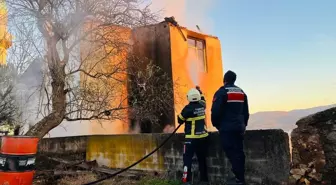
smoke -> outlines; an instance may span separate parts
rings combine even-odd
[[[179,23],[179,24],[183,25],[187,22],[186,17],[186,13],[187,1],[185,0],[152,0],[151,10],[155,12],[160,11],[160,14],[162,14],[162,16],[167,17],[174,16],[175,18]]]
[[[213,21],[209,15],[212,7],[214,7],[217,0],[152,0],[151,10],[155,11],[160,11],[163,17],[167,17],[174,16],[178,23],[182,26],[186,27],[191,30],[205,33],[210,35],[213,30]],[[189,55],[187,61],[187,67],[189,75],[194,85],[199,85],[200,73],[201,73],[200,69],[201,69],[200,63],[197,58],[197,53],[189,49]],[[196,26],[197,26],[201,29],[199,31]]]
[[[167,17],[174,16],[178,23],[182,26],[187,27],[192,30],[197,31],[196,25],[200,26],[201,32],[211,33],[213,26],[213,21],[209,15],[212,7],[214,7],[217,0],[152,0],[151,10],[156,11],[161,11],[162,16]]]

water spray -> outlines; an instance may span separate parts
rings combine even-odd
[[[199,85],[198,74],[197,66],[196,65],[192,65],[192,63],[188,66],[190,66],[189,69],[189,74],[193,83],[194,87],[195,86]]]

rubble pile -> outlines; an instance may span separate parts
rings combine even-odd
[[[322,174],[317,172],[316,168],[315,167],[314,162],[312,162],[308,164],[310,165],[301,164],[296,168],[292,168],[291,172],[290,170],[292,184],[303,184],[308,185],[312,184],[316,185],[318,184],[322,184]]]
[[[309,126],[307,122],[297,121],[298,128],[294,129],[292,133],[291,132],[292,151],[291,182],[295,182],[291,184],[321,184],[322,178],[322,169],[325,164],[325,159],[324,152],[321,145],[320,140],[317,129],[311,126]]]
[[[314,185],[325,184],[332,184],[336,183],[336,111],[336,107],[303,118],[296,123],[298,127],[294,129],[291,135],[292,143],[292,169],[290,173],[291,175],[290,179],[292,183],[290,184],[310,184]]]

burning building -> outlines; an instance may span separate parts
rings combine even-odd
[[[169,96],[174,109],[160,117],[160,125],[154,125],[143,123],[140,125],[146,125],[137,132],[161,132],[168,128],[174,128],[176,124],[176,117],[187,103],[186,94],[189,89],[198,85],[201,87],[207,101],[207,107],[211,106],[211,101],[215,92],[222,84],[222,79],[223,75],[221,49],[219,38],[206,34],[192,31],[184,27],[180,27],[172,18],[168,18],[164,21],[156,24],[141,27],[131,28],[123,27],[112,25],[106,25],[104,29],[99,30],[103,32],[98,35],[110,38],[101,42],[94,43],[82,41],[79,50],[80,61],[89,60],[90,62],[83,64],[87,68],[94,64],[97,57],[103,51],[96,51],[97,47],[116,52],[103,59],[109,61],[100,66],[96,66],[95,70],[100,71],[112,71],[117,68],[125,68],[128,64],[126,58],[132,53],[137,56],[145,58],[159,66],[170,78],[170,85],[174,82],[179,82],[180,86],[171,86],[172,92]],[[62,121],[62,128],[58,131],[51,132],[52,137],[71,135],[81,135],[104,134],[122,134],[134,130],[138,123],[130,118],[128,110],[122,111],[123,116],[122,120],[105,121],[99,120],[70,122]],[[120,99],[126,99],[121,103],[126,107],[128,106],[131,92],[135,92],[138,87],[127,82],[130,77],[126,74],[121,74],[117,77],[123,82],[122,84],[109,81],[110,91],[114,94],[111,99],[105,100],[114,107],[120,104]],[[11,44],[9,35],[6,30],[6,19],[0,23],[0,35],[2,39],[0,43],[0,64],[6,64],[6,50]],[[23,85],[33,85],[25,81],[32,79],[41,84],[42,75],[28,70],[23,76]],[[83,89],[89,89],[97,86],[94,80],[90,79],[88,75],[81,73],[78,82],[89,86]],[[40,96],[37,92],[32,99],[30,95],[29,107],[34,107],[39,106],[38,101],[34,101]],[[0,7],[0,15],[6,18],[7,9]],[[210,126],[210,108],[207,111],[207,125]],[[40,69],[42,68],[31,64],[30,69]],[[94,26],[91,21],[87,26]],[[23,89],[33,89],[28,86]],[[106,43],[107,42],[113,43],[113,46]],[[69,126],[65,132],[63,128]],[[34,78],[38,75],[38,80]],[[110,35],[107,33],[114,33]]]
[[[193,31],[177,25],[174,19],[166,17],[165,21],[155,24],[141,27],[131,28],[133,29],[113,26],[107,26],[107,29],[114,29],[118,32],[120,43],[129,43],[133,54],[140,57],[145,57],[152,61],[167,73],[170,78],[173,82],[179,82],[180,86],[170,86],[173,90],[171,94],[171,103],[175,109],[161,117],[160,125],[156,126],[149,126],[141,128],[139,132],[161,132],[166,128],[170,126],[172,129],[176,124],[176,117],[187,103],[186,94],[189,89],[199,85],[203,92],[207,101],[207,107],[211,106],[213,96],[215,92],[222,84],[223,71],[220,40],[217,37]],[[117,129],[119,133],[125,133],[133,129],[137,125],[131,120],[129,122],[115,121],[112,123],[109,121],[104,121],[91,124],[91,134],[110,134]],[[117,55],[110,59],[113,65],[119,65],[128,54],[128,50],[126,46],[122,51],[117,51]],[[125,83],[120,86],[119,93],[126,98],[128,94],[136,89],[137,87]],[[85,58],[91,50],[86,48],[94,46],[83,43],[81,47],[87,49],[81,49],[83,58]],[[207,125],[211,131],[210,112],[210,108],[207,108]],[[112,70],[107,66],[101,66],[98,70]],[[87,80],[85,76],[81,75],[81,80]],[[125,75],[119,77],[125,79],[129,77]],[[116,103],[120,103],[118,99]],[[126,104],[130,102],[123,102]]]

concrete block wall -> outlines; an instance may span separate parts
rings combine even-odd
[[[290,165],[289,139],[288,134],[281,130],[258,130],[254,131],[247,131],[245,138],[246,166],[246,179],[253,184],[266,184],[273,185],[282,184],[288,180]],[[124,168],[132,164],[153,150],[167,138],[168,134],[141,134],[136,135],[122,135],[100,136],[90,136],[87,140],[87,145],[86,160],[97,160],[99,165],[115,168]],[[171,178],[180,179],[182,175],[183,155],[183,134],[176,134],[165,146],[152,156],[133,168],[141,170],[164,172]],[[211,182],[220,182],[225,181],[230,174],[231,167],[222,150],[218,133],[210,133],[210,141],[208,163],[209,169],[208,169]],[[193,166],[195,173],[194,173],[196,180],[198,176],[196,159]]]
[[[92,136],[88,137],[87,143],[87,147],[86,158],[88,161],[95,160],[97,161],[99,165],[117,169],[126,167],[132,164],[155,149],[160,143],[159,135],[153,134],[137,134],[133,135],[110,135]],[[164,163],[164,159],[161,152],[157,152],[150,157],[145,160],[141,163],[133,167],[133,169],[144,170],[165,171]]]
[[[41,155],[46,155],[50,156],[59,157],[70,160],[85,160],[86,153],[87,149],[87,141],[88,137],[86,136],[77,136],[73,137],[64,137],[54,138],[42,139],[39,143],[38,149],[38,153]]]
[[[61,157],[65,159],[76,160],[86,159],[87,160],[97,160],[99,165],[114,168],[124,168],[132,164],[153,150],[163,142],[170,134],[137,134],[133,135],[109,135],[68,137],[43,139],[39,145],[39,153],[42,154]],[[280,130],[256,130],[246,132],[245,141],[246,165],[246,177],[250,184],[280,185],[288,180],[290,164],[289,139],[288,134]],[[183,141],[184,139],[182,134],[176,134],[155,154],[133,168],[134,169],[159,172],[164,173],[171,178],[180,179],[182,175],[183,155]],[[229,176],[231,167],[222,150],[218,133],[210,133],[209,157],[207,158],[209,177],[212,182],[222,182]],[[195,158],[193,166],[195,172],[194,175],[196,181],[198,178],[197,170],[198,166]]]

